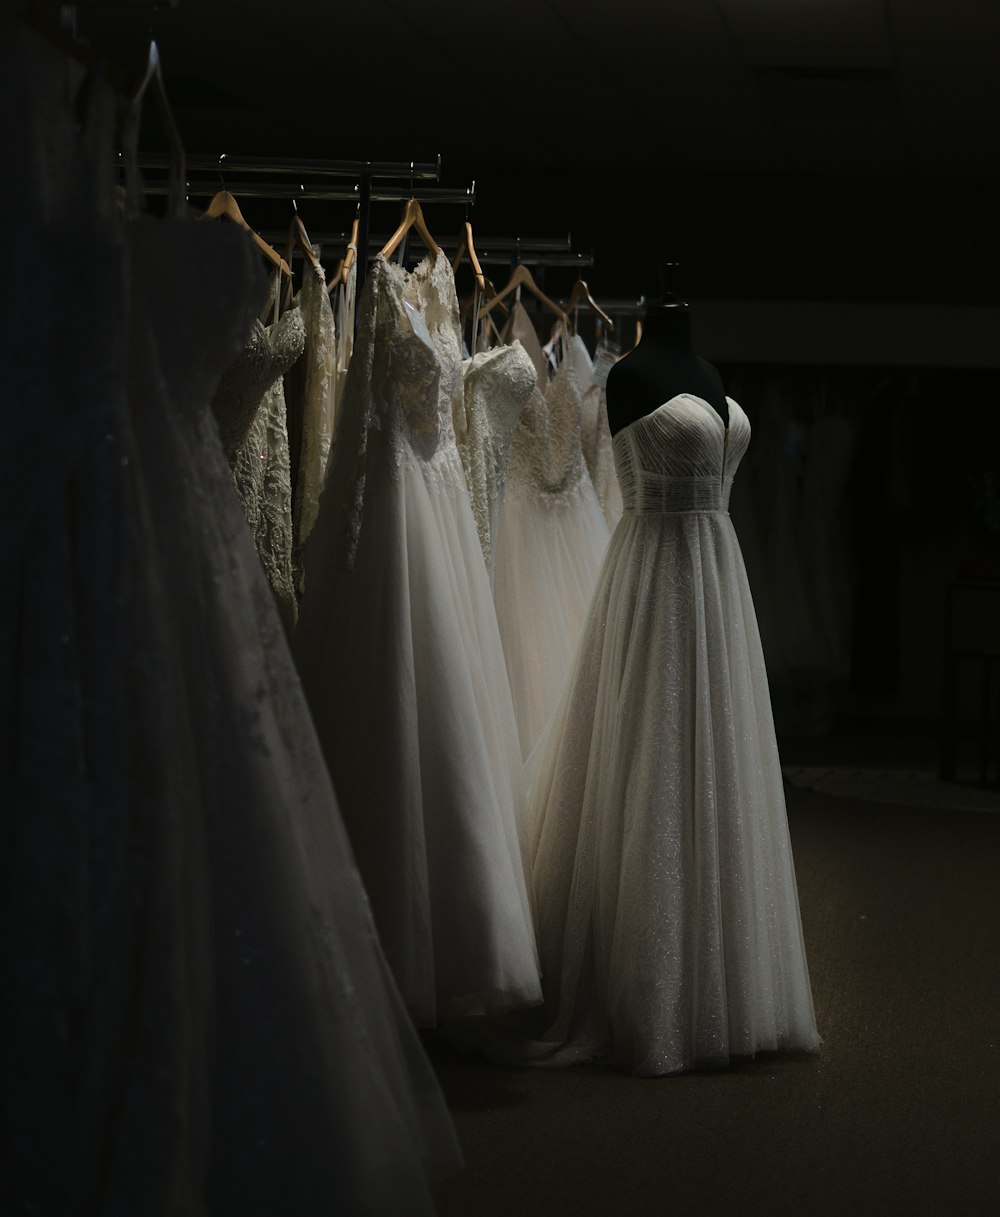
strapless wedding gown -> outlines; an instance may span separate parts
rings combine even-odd
[[[740,549],[726,509],[733,476],[750,439],[749,420],[734,400],[728,429],[708,403],[685,393],[617,433],[613,444],[625,511],[612,538],[567,691],[534,761],[530,799],[538,823],[531,856],[546,1007],[517,1038],[495,1038],[485,1049],[502,1060],[553,1065],[600,1059],[636,1075],[665,1074],[770,1050],[816,1050],[818,1044],[765,668]]]

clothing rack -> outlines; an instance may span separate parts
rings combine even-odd
[[[355,202],[358,208],[357,271],[357,288],[359,295],[368,269],[370,241],[370,210],[372,202],[404,201],[410,198],[429,203],[471,205],[475,200],[475,182],[465,191],[414,183],[441,182],[441,155],[433,161],[389,161],[333,160],[193,154],[186,157],[187,191],[189,196],[203,197],[214,194],[221,188],[243,197],[306,199]],[[139,169],[166,171],[171,168],[170,158],[159,156],[140,159]],[[225,172],[254,175],[260,174],[265,179],[226,183]],[[146,188],[149,194],[165,193],[166,183],[152,183]],[[335,179],[354,181],[353,188],[337,188],[332,184]],[[407,182],[407,187],[388,184]],[[207,175],[210,180],[192,180]]]

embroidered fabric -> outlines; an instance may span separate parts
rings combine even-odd
[[[451,266],[443,254],[427,258],[411,273],[376,256],[359,302],[360,324],[325,490],[305,555],[305,591],[295,642],[300,671],[388,958],[412,1015],[421,1025],[537,1003],[540,989],[522,857],[523,773],[510,693],[483,554],[456,441],[453,418],[462,405],[459,313]]]
[[[301,440],[293,508],[293,565],[297,586],[301,577],[303,547],[316,518],[334,431],[338,343],[334,313],[326,287],[326,279],[323,267],[307,261],[297,303],[305,329],[304,372],[300,386],[302,399],[295,403],[296,415],[301,421]]]
[[[615,455],[627,507],[608,548],[573,670],[549,729],[531,759],[532,869],[545,1006],[517,1036],[490,1033],[483,1047],[499,1060],[552,1066],[597,1059],[638,1075],[664,1074],[775,1050],[817,1050],[818,1044],[766,675],[747,578],[729,516],[721,507],[751,434],[747,417],[730,399],[728,431],[714,408],[699,398],[681,394],[615,435]],[[650,493],[683,496],[684,510],[643,510]],[[700,511],[694,502],[710,479],[719,490],[719,506]]]
[[[572,367],[563,366],[544,393],[536,388],[514,431],[508,475],[508,486],[499,528],[494,599],[514,701],[523,756],[527,757],[545,727],[566,681],[609,536],[601,508],[584,463],[581,446],[579,385]]]
[[[535,387],[537,378],[534,366],[519,342],[515,341],[512,345],[477,354],[463,364],[463,393],[456,401],[454,420],[455,431],[486,566],[492,580],[494,572],[496,537],[506,484],[507,468],[515,427]]]
[[[263,566],[273,589],[287,629],[294,625],[297,608],[292,562],[293,539],[290,458],[284,389],[281,377],[303,353],[307,333],[301,309],[294,306],[269,328],[257,320],[246,348],[223,376],[211,403],[237,490]]]

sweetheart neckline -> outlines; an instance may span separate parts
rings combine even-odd
[[[633,420],[614,434],[613,439],[645,420],[650,418],[680,399],[688,399],[703,407],[719,425],[722,429],[724,438],[728,438],[731,423],[725,423],[713,405],[704,398],[692,393],[684,391],[674,395],[645,415]],[[732,398],[726,395],[726,401],[729,406],[734,406],[742,412],[742,407]]]

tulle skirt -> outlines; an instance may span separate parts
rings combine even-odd
[[[557,496],[519,486],[509,488],[501,516],[497,547],[494,597],[523,755],[528,756],[549,722],[571,670],[578,643],[596,585],[609,536],[601,507],[587,473],[574,488]]]
[[[503,1061],[557,1065],[597,1059],[638,1075],[667,1074],[699,1065],[718,1065],[765,1050],[815,1050],[818,1046],[767,682],[748,583],[734,531],[725,513],[625,514],[612,538],[570,682],[549,730],[530,761],[530,800],[536,819],[532,842],[533,884],[546,1007],[517,1033],[490,1036],[485,1049]]]
[[[412,1015],[419,1025],[538,1003],[540,991],[523,850],[524,778],[508,682],[487,574],[457,451],[452,447],[429,462],[410,459],[398,469],[383,467],[372,472],[353,564],[325,551],[323,511],[307,548],[305,594],[297,642],[303,678],[386,954]],[[331,572],[329,586],[315,587],[318,563]]]

